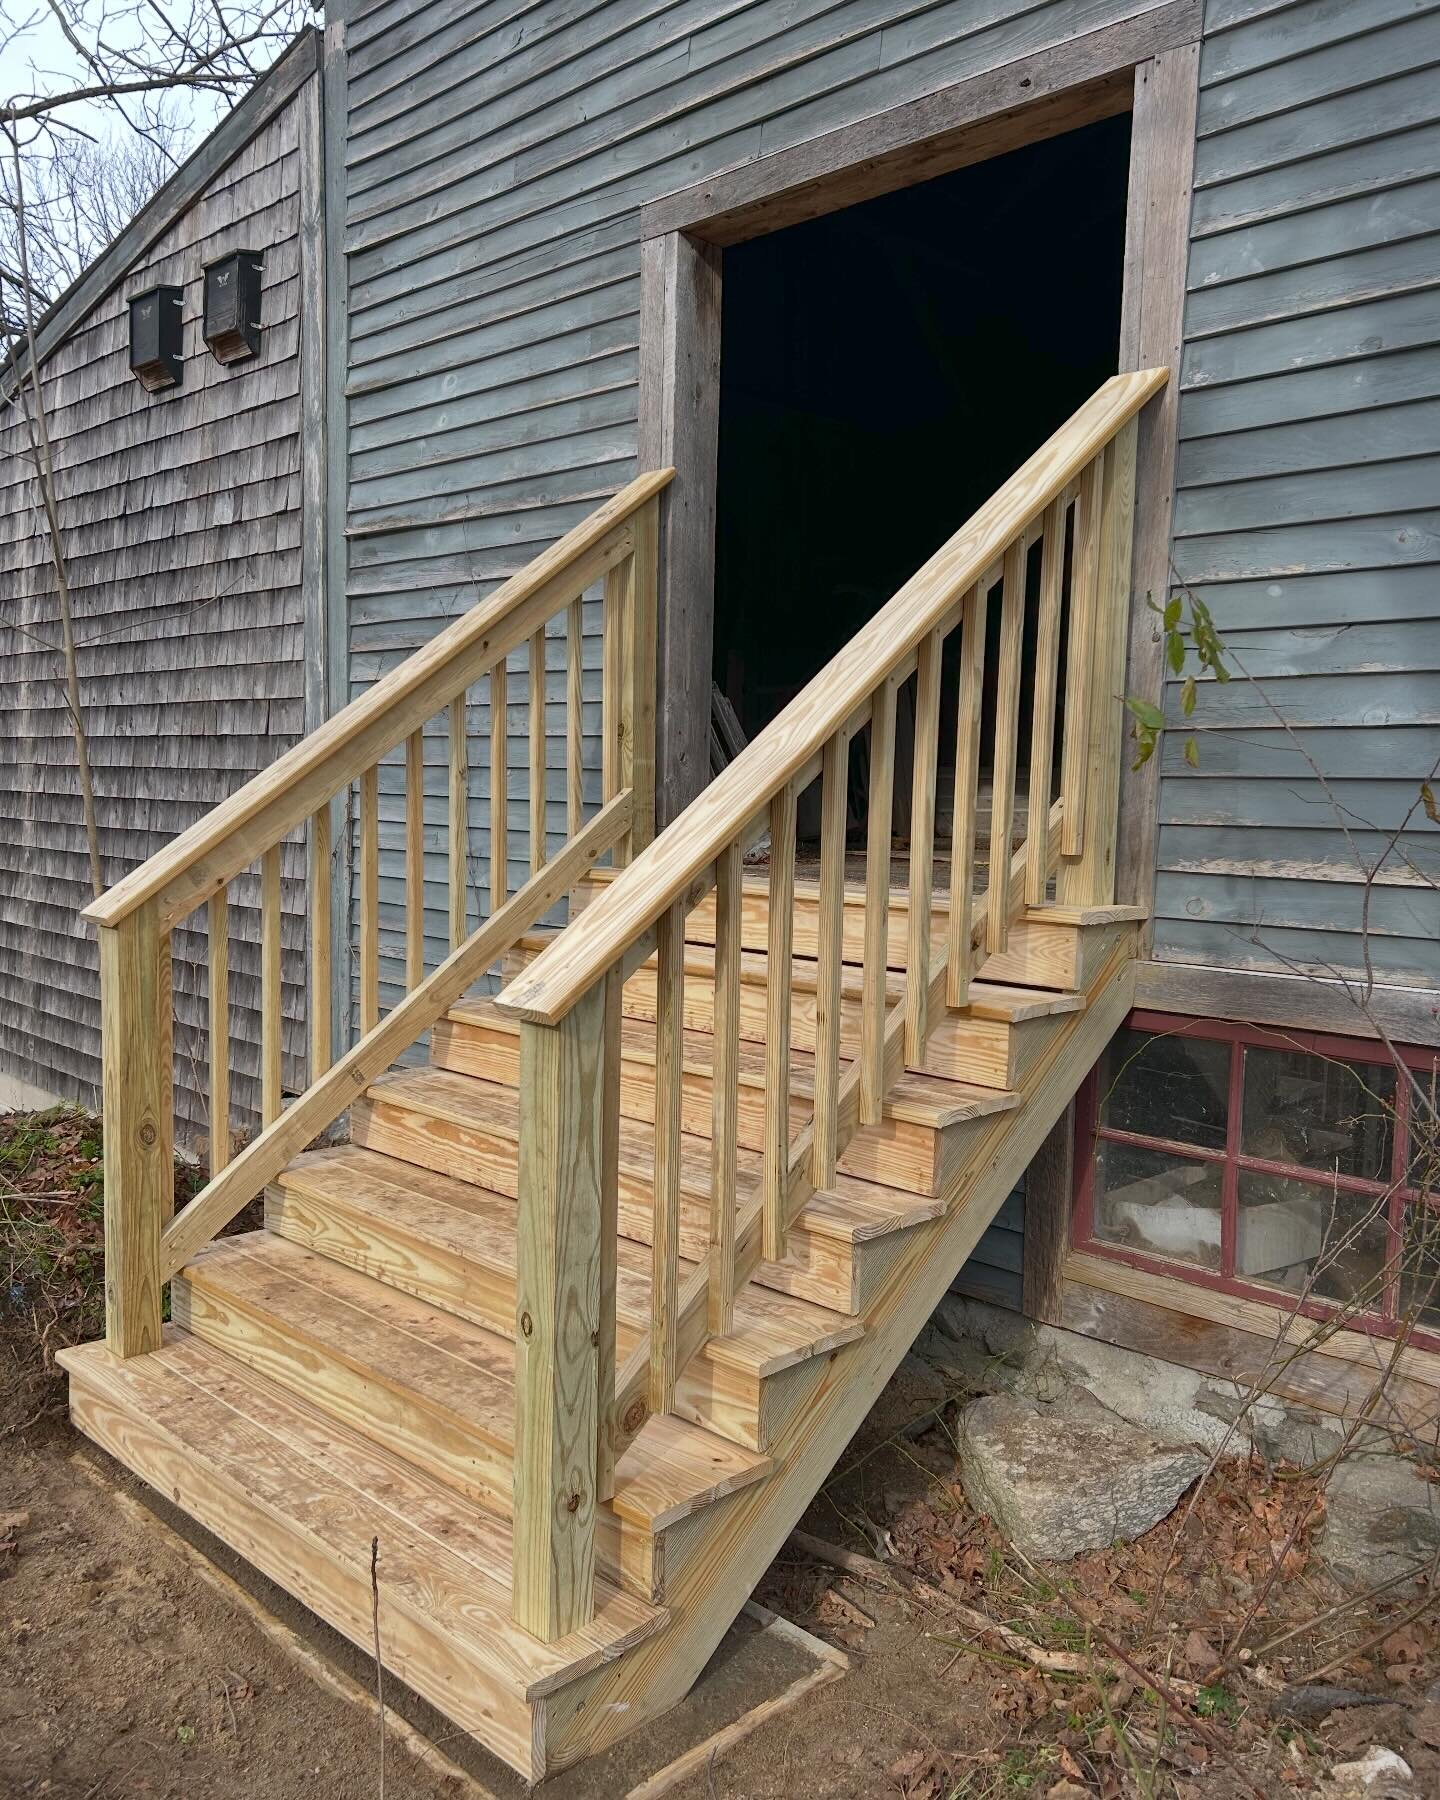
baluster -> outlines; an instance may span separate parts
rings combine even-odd
[[[261,1056],[262,1126],[268,1126],[280,1117],[281,1110],[282,1066],[281,973],[281,848],[277,843],[264,852],[261,863]]]
[[[1027,537],[1023,535],[1005,551],[1002,581],[1002,616],[998,664],[991,817],[987,862],[987,888],[986,949],[993,956],[1006,950],[1009,931],[1009,885],[1018,745],[1018,719],[1024,614]]]
[[[492,914],[504,905],[508,896],[508,759],[507,742],[508,664],[502,659],[491,670],[489,675],[491,723],[490,756],[490,885]]]
[[[569,836],[577,835],[583,823],[583,663],[582,659],[583,629],[582,600],[578,596],[567,610],[567,829]]]
[[[543,625],[531,638],[529,648],[529,740],[530,866],[532,876],[543,867],[546,857],[545,787],[546,781],[545,680],[545,631]]]
[[[148,900],[116,926],[99,928],[104,1115],[108,1125],[103,1135],[106,1341],[111,1353],[126,1358],[161,1346],[161,1234],[174,1209],[171,937],[159,928],[157,903]]]
[[[657,995],[653,1158],[652,1297],[650,1364],[650,1405],[653,1413],[667,1412],[672,1404],[676,1377],[678,1273],[681,1182],[681,1109],[683,1066],[684,964],[684,910],[679,905],[670,907],[657,922]]]
[[[406,859],[406,991],[415,989],[424,980],[424,763],[423,730],[416,730],[406,740],[406,786],[405,809]]]
[[[1037,906],[1044,901],[1049,874],[1049,824],[1066,521],[1069,493],[1059,496],[1046,511],[1043,530],[1041,581],[1033,690],[1030,766],[1027,808],[1026,874],[1025,897],[1028,905]]]
[[[788,782],[770,804],[770,861],[767,930],[767,1011],[765,1061],[766,1070],[763,1181],[763,1253],[768,1260],[780,1260],[785,1256],[789,1167],[790,1068],[795,845],[797,798],[794,782]]]
[[[378,824],[378,765],[372,765],[360,778],[360,910],[359,933],[360,983],[360,1024],[362,1037],[379,1023],[379,865]]]
[[[961,644],[950,882],[950,907],[947,946],[947,1003],[958,1008],[967,1004],[973,959],[972,934],[980,738],[989,595],[999,571],[991,571],[965,596]]]
[[[1086,786],[1084,839],[1076,859],[1062,863],[1057,874],[1057,897],[1062,904],[1086,906],[1112,905],[1115,898],[1115,863],[1120,759],[1122,750],[1126,636],[1130,597],[1133,538],[1137,423],[1133,418],[1122,427],[1108,447],[1104,459],[1090,684],[1091,698],[1084,780]],[[1071,798],[1065,797],[1067,816]]]
[[[607,571],[602,608],[602,789],[606,803],[626,785],[624,766],[628,751],[624,739],[624,674],[627,576],[624,562]],[[624,858],[617,852],[617,863]]]
[[[871,712],[863,965],[862,1035],[860,1062],[859,1112],[861,1124],[875,1124],[882,1118],[885,1090],[884,1045],[888,966],[888,932],[896,702],[897,683],[888,675],[873,696]]]
[[[1061,785],[1062,801],[1061,850],[1064,857],[1078,856],[1084,842],[1091,689],[1093,679],[1092,654],[1096,620],[1103,462],[1103,453],[1090,462],[1081,474],[1073,547]]]
[[[919,649],[915,717],[906,973],[906,1062],[915,1067],[923,1063],[929,1034],[929,980],[933,901],[933,873],[936,769],[938,755],[940,687],[943,645],[942,633],[937,629],[924,640]]]
[[[310,840],[310,944],[311,966],[310,999],[311,1082],[329,1070],[332,1059],[332,818],[330,802],[325,802],[312,814]]]
[[[743,878],[741,849],[738,842],[725,848],[716,863],[714,994],[712,1069],[712,1144],[710,1232],[711,1267],[708,1295],[708,1327],[713,1335],[727,1335],[732,1328],[735,1284],[740,994],[742,951]]]
[[[597,1387],[599,1411],[597,1458],[597,1499],[602,1503],[612,1499],[614,1488],[615,1446],[613,1433],[616,1390],[617,1257],[618,1253],[620,1084],[622,1076],[622,976],[618,966],[605,976],[604,991],[599,1198],[599,1308],[597,1332]]]
[[[230,1161],[229,1027],[228,1022],[229,949],[228,899],[223,886],[208,902],[208,952],[209,974],[208,1019],[210,1099],[210,1175],[218,1174]]]
[[[656,831],[656,665],[659,496],[647,501],[631,518],[633,552],[626,562],[623,701],[624,719],[622,730],[628,748],[629,764],[622,772],[622,784],[633,788],[634,823],[629,838],[629,856],[648,846]]]
[[[448,845],[449,935],[450,948],[453,952],[465,941],[467,934],[467,893],[469,833],[468,808],[469,793],[466,694],[462,691],[450,704],[448,710]]]
[[[849,731],[843,728],[824,747],[822,768],[816,1022],[813,1131],[811,1180],[816,1189],[828,1187],[835,1180],[839,1118],[841,985],[843,957],[845,855],[848,800]]]

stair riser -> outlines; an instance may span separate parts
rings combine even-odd
[[[1048,1039],[1051,1019],[1039,1018],[1013,1024],[947,1013],[934,1024],[920,1070],[996,1090],[1013,1090],[1020,1087]]]
[[[252,1493],[198,1469],[193,1458],[151,1419],[92,1392],[72,1374],[69,1405],[75,1427],[340,1633],[368,1652],[373,1643],[372,1598],[368,1581],[355,1578],[316,1551],[307,1534],[291,1520],[258,1502]],[[527,1703],[474,1665],[457,1657],[445,1633],[420,1614],[413,1614],[391,1593],[386,1596],[383,1645],[386,1665],[449,1719],[490,1746],[529,1781],[545,1773],[535,1753],[544,1736],[535,1723],[544,1701]]]
[[[765,981],[746,977],[739,984],[739,1037],[748,1042],[764,1044],[767,1036],[767,995]],[[714,985],[708,973],[688,972],[683,986],[683,1017],[686,1030],[714,1032]],[[654,1023],[657,1009],[657,979],[654,964],[646,964],[632,974],[622,990],[622,1013],[626,1018]],[[814,992],[797,987],[792,993],[792,1048],[813,1053],[816,1041],[816,998]],[[840,1011],[840,1055],[850,1059],[860,1054],[862,1010],[860,999],[842,996]],[[504,969],[508,980],[535,954],[522,947],[505,960]]]
[[[985,963],[982,975],[987,981],[1067,989],[1083,984],[1087,928],[1023,918],[1012,923],[1007,951]],[[814,960],[819,954],[818,896],[797,886],[793,914],[794,956]],[[742,945],[746,951],[764,952],[768,942],[768,895],[762,887],[746,886],[742,911]],[[892,893],[887,919],[887,965],[901,973],[908,967],[909,905],[906,893]],[[842,954],[846,964],[863,965],[865,908],[863,894],[847,893],[843,916]],[[714,947],[715,907],[713,892],[686,916],[686,941]],[[932,947],[937,951],[943,942],[948,914],[942,907],[933,914]],[[582,903],[610,885],[602,873],[582,888]]]
[[[373,1441],[500,1517],[511,1517],[513,1484],[512,1446],[494,1443],[454,1414],[429,1404],[411,1389],[391,1387],[379,1372],[353,1365],[328,1345],[310,1339],[300,1342],[286,1324],[180,1275],[172,1285],[173,1322],[346,1425],[364,1431]],[[655,1567],[649,1535],[603,1508],[597,1515],[596,1554],[602,1570],[644,1599],[654,1599]],[[326,1242],[306,1244],[330,1255]],[[422,1300],[431,1297],[412,1288]]]
[[[439,1121],[382,1101],[361,1101],[351,1109],[352,1141],[360,1146],[516,1197],[517,1188],[513,1141],[449,1121]],[[849,1246],[840,1240],[809,1233],[798,1226],[791,1231],[789,1253],[782,1262],[763,1264],[754,1277],[760,1285],[848,1312],[852,1309],[854,1285]],[[640,1242],[651,1242],[652,1195],[647,1181],[622,1167],[619,1188],[621,1234]],[[682,1254],[696,1261],[708,1250],[708,1196],[682,1195]],[[489,1327],[513,1336],[513,1312],[507,1321]]]
[[[942,1133],[929,1126],[888,1119],[859,1133],[838,1162],[843,1173],[926,1196],[940,1192]],[[432,1061],[436,1066],[489,1081],[519,1086],[519,1048],[516,1034],[487,1025],[447,1019],[432,1032]],[[622,1060],[621,1115],[649,1124],[654,1119],[654,1064],[648,1059],[626,1055]],[[704,1071],[686,1070],[682,1082],[682,1130],[702,1139],[711,1136],[713,1116],[713,1082]],[[765,1088],[743,1081],[738,1088],[738,1141],[743,1148],[760,1151],[764,1148]],[[791,1101],[791,1134],[797,1133],[812,1115],[808,1098]]]

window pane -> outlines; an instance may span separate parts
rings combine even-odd
[[[1431,1115],[1427,1101],[1433,1106],[1434,1096],[1422,1076],[1422,1097],[1412,1095],[1410,1105],[1408,1182],[1423,1197],[1440,1201],[1440,1129]]]
[[[1388,1204],[1386,1197],[1337,1193],[1321,1184],[1241,1170],[1239,1175],[1236,1262],[1237,1275],[1319,1298],[1378,1310],[1383,1300]]]
[[[1373,1180],[1389,1179],[1391,1160],[1394,1070],[1383,1065],[1349,1063],[1296,1050],[1249,1047],[1245,1052],[1242,1148],[1247,1155]]]
[[[1181,1260],[1214,1269],[1220,1266],[1221,1165],[1195,1161],[1181,1156],[1101,1139],[1097,1145],[1095,1199],[1095,1237],[1157,1256]]]
[[[1400,1312],[1406,1319],[1413,1314],[1417,1325],[1433,1330],[1440,1329],[1440,1208],[1415,1205],[1407,1209],[1400,1295]]]
[[[1219,1149],[1225,1146],[1230,1044],[1194,1037],[1155,1034],[1127,1029],[1119,1032],[1109,1045],[1099,1073],[1100,1122],[1112,1128]]]

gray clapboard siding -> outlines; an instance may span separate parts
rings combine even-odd
[[[349,330],[345,615],[351,692],[359,692],[627,479],[635,467],[639,207],[665,193],[1136,10],[1128,0],[486,0],[457,7],[439,0],[350,5],[342,213],[330,225],[346,254]],[[1284,864],[1268,881],[1305,890],[1273,913],[1288,933],[1351,941],[1357,856],[1374,855],[1413,805],[1412,765],[1434,756],[1440,510],[1440,10],[1429,0],[1208,0],[1182,380],[1175,558],[1241,656],[1294,716],[1292,738],[1240,681],[1201,692],[1202,773],[1190,774],[1175,742],[1162,751],[1160,953],[1224,963],[1246,854]],[[472,854],[487,855],[488,695],[471,705]],[[547,660],[550,829],[560,825],[561,645]],[[527,739],[524,657],[512,658],[509,730],[517,764]],[[522,874],[528,820],[518,766],[508,776],[512,865]],[[431,958],[444,938],[443,865],[436,863],[425,908]],[[1306,756],[1361,821],[1349,849]],[[398,839],[384,856],[381,903],[399,931]],[[592,753],[596,615],[586,610],[586,743]],[[1216,881],[1198,918],[1170,900],[1192,875]],[[1423,941],[1400,929],[1379,946],[1413,974]],[[435,739],[426,789],[443,778],[443,742]]]
[[[1024,1234],[1024,1185],[1023,1181],[1004,1202],[951,1285],[954,1293],[1021,1311],[1023,1296]]]
[[[84,278],[47,336],[43,372],[76,620],[82,703],[90,743],[104,874],[115,881],[294,743],[304,728],[298,336],[298,85],[291,65],[284,96],[250,133],[240,112],[198,154],[167,219],[150,214],[149,237],[124,260]],[[8,601],[0,637],[0,1067],[45,1089],[95,1103],[100,1084],[95,933],[77,917],[90,892],[70,733],[48,642],[56,633],[54,582],[15,406],[0,411],[0,580]],[[198,1142],[208,1126],[207,951],[204,909],[172,934],[177,1136]],[[264,251],[261,355],[225,370],[201,341],[202,265],[240,246]],[[231,885],[231,1025],[236,1125],[252,1122],[258,1103],[259,880],[250,873]],[[162,280],[183,287],[184,383],[163,395],[146,396],[128,370],[127,296]],[[287,1081],[302,1073],[305,909],[302,847],[287,843],[282,854],[282,979]],[[308,39],[303,79],[314,80],[315,49]]]

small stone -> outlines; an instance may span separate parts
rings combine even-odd
[[[1411,1792],[1412,1770],[1398,1754],[1382,1746],[1372,1745],[1363,1757],[1353,1762],[1337,1765],[1330,1772],[1331,1785],[1341,1793],[1368,1797],[1372,1800],[1384,1800],[1388,1796],[1404,1796]]]
[[[990,1395],[971,1404],[961,1415],[960,1475],[971,1506],[990,1517],[1005,1536],[1029,1558],[1067,1561],[1078,1554],[1142,1536],[1172,1511],[1179,1498],[1206,1468],[1208,1459],[1199,1448],[1161,1444],[1087,1397],[1089,1404],[1044,1406],[1010,1395]]]

